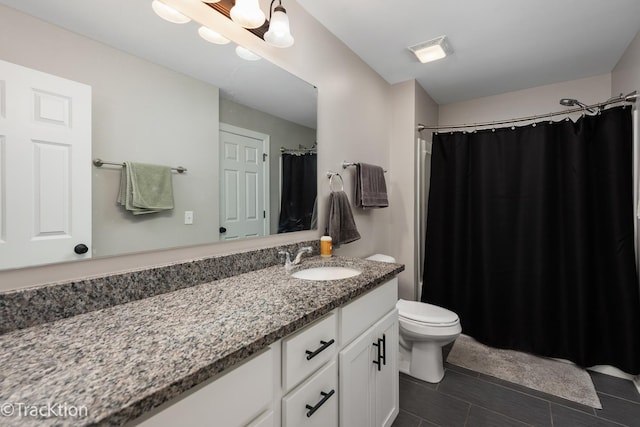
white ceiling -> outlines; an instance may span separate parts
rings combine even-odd
[[[353,0],[296,0],[311,14],[391,84],[415,78],[439,105],[554,83],[610,73],[640,28],[640,0],[411,0],[389,1]],[[455,54],[442,60],[426,64],[420,64],[406,48],[446,34]]]
[[[392,84],[415,78],[439,105],[548,84],[610,73],[640,28],[640,0],[405,0],[384,2],[367,0],[297,0],[299,4],[339,38],[386,80]],[[224,96],[246,105],[251,98],[257,109],[280,109],[272,114],[315,128],[315,110],[305,116],[310,100],[300,104],[302,97],[290,96],[287,102],[273,103],[273,99],[281,99],[293,92],[281,92],[281,87],[305,87],[305,83],[263,60],[253,63],[238,59],[233,52],[234,45],[218,46],[203,42],[196,34],[197,24],[175,25],[161,20],[151,11],[150,0],[0,0],[0,4],[5,4],[116,47],[219,86]],[[421,65],[406,47],[446,34],[455,52],[449,58]],[[266,94],[261,102],[255,95],[259,89]],[[264,85],[272,74],[275,84]],[[250,75],[261,76],[250,84]]]

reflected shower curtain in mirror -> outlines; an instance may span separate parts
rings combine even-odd
[[[317,192],[317,154],[313,153],[301,154],[294,154],[282,153],[282,181],[280,213],[278,227],[278,233],[306,230],[311,229]]]
[[[634,209],[632,199],[632,123],[630,108],[616,107],[576,121],[547,122],[514,129],[507,128],[466,133],[434,134],[426,240],[422,300],[451,309],[460,315],[463,332],[490,346],[524,351],[540,355],[571,360],[584,368],[599,364],[611,365],[631,374],[640,374],[640,294],[634,259]]]

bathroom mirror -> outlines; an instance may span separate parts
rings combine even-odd
[[[314,228],[313,205],[316,193],[316,123],[317,95],[316,88],[266,60],[248,61],[237,57],[234,43],[217,45],[204,41],[198,34],[199,23],[173,24],[163,20],[152,11],[150,0],[0,0],[0,60],[91,86],[91,160],[98,158],[113,165],[89,166],[87,175],[72,178],[91,181],[91,194],[84,207],[92,212],[90,242],[66,240],[63,258],[56,260],[22,257],[23,262],[0,266],[4,269],[202,244]],[[122,168],[117,165],[126,161],[186,167],[186,173],[172,173],[174,209],[154,214],[134,216],[116,203]],[[305,179],[306,199],[304,213],[289,200],[281,200],[286,194],[287,180],[299,181]],[[227,165],[228,157],[246,151],[258,169],[247,171]],[[253,219],[253,229],[248,230],[232,222],[239,217]],[[86,254],[73,254],[74,245],[86,243],[89,249]],[[299,173],[291,179],[282,170]],[[9,187],[15,181],[9,177],[5,181]],[[305,219],[291,217],[294,211]],[[281,216],[281,206],[289,207]]]

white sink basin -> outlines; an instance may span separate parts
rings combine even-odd
[[[318,267],[299,270],[291,274],[291,276],[299,279],[308,280],[324,281],[344,279],[356,276],[362,273],[362,271],[347,267],[329,266],[325,266],[321,267]]]

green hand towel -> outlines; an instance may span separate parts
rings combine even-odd
[[[155,165],[131,162],[125,162],[121,178],[118,202],[135,215],[153,213],[174,208],[171,168],[167,166]]]

